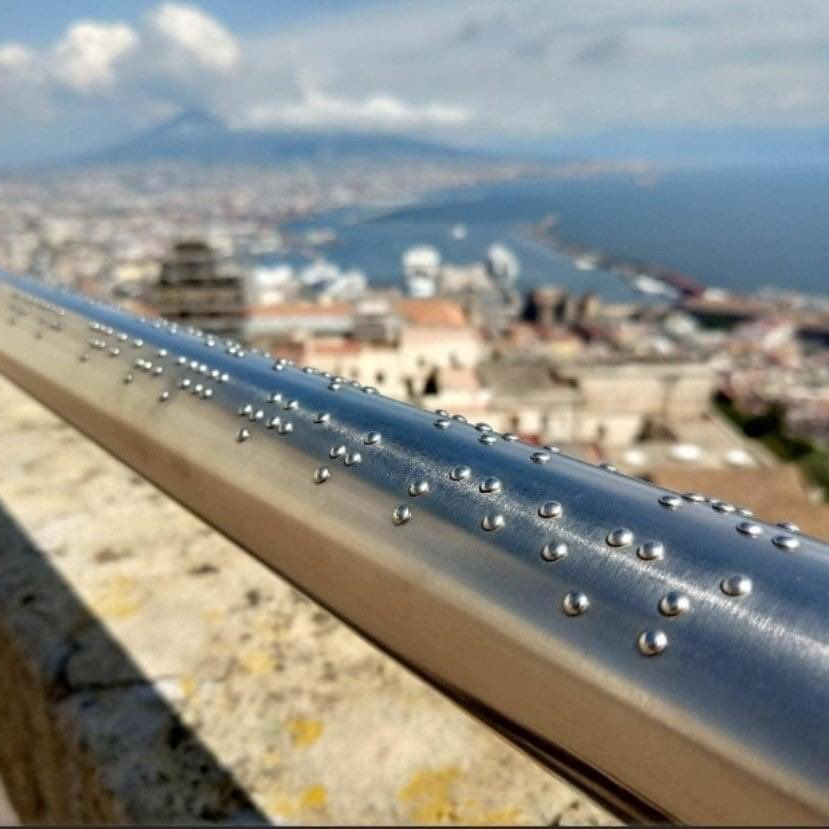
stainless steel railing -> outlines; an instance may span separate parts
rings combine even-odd
[[[626,818],[645,821],[804,823],[829,821],[829,548],[787,526],[767,526],[728,504],[689,494],[681,496],[439,412],[435,414],[384,397],[371,389],[252,353],[233,343],[137,317],[41,283],[0,275],[0,371],[507,738]]]

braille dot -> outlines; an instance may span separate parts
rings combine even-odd
[[[200,395],[203,391],[204,388],[202,384],[199,383],[194,386],[191,393]]]
[[[158,376],[162,375],[164,370],[162,366],[156,366],[153,370],[153,375]]]
[[[606,539],[608,545],[615,547],[623,547],[628,546],[633,543],[634,535],[631,530],[624,528],[617,528],[612,530],[611,530]]]
[[[466,423],[467,419],[464,415],[460,414],[454,414],[456,415],[452,415],[452,419],[462,423]]]
[[[799,526],[791,522],[786,521],[778,522],[777,526],[785,530],[789,533],[796,534],[802,532]]]
[[[501,529],[506,524],[503,515],[495,513],[489,513],[482,520],[481,525],[484,530],[489,532]]]
[[[241,416],[250,416],[253,412],[253,407],[250,403],[240,406],[237,413]],[[187,381],[187,382],[189,386],[189,381]]]
[[[566,594],[562,602],[562,609],[567,616],[574,617],[582,615],[586,612],[590,605],[590,601],[585,593],[577,589]]]
[[[176,360],[176,364],[180,365],[184,365],[187,362],[185,357],[183,356],[179,356]]]
[[[467,466],[460,466],[454,468],[450,473],[450,477],[452,480],[460,482],[468,480],[471,476],[471,469]]]
[[[250,437],[250,433],[247,429],[243,428],[238,431],[237,436],[237,442],[244,442]]]
[[[434,426],[439,429],[444,430],[448,429],[451,425],[451,421],[445,418],[441,418],[433,422]]]
[[[428,481],[424,480],[421,480],[416,482],[411,483],[408,488],[408,492],[411,497],[415,497],[426,494],[430,491],[430,486]]]
[[[210,388],[205,388],[202,393],[201,395],[202,399],[207,399],[212,397],[213,395],[213,390]]]
[[[265,416],[265,412],[261,409],[257,409],[259,410],[252,411],[248,414],[248,418],[251,422],[255,422],[262,421]]]
[[[737,513],[744,517],[749,517],[747,518],[753,517],[754,514],[752,510],[744,507],[737,507]]]
[[[164,402],[168,400],[170,395],[169,391],[165,391],[160,392],[158,399],[160,402]]]
[[[180,380],[178,385],[182,389],[186,389],[190,387],[192,383],[191,384],[191,380],[188,378],[184,378]]]
[[[658,541],[648,541],[638,547],[637,552],[637,556],[644,561],[650,561],[663,560],[665,553],[664,545]]]
[[[329,449],[329,458],[335,459],[343,456],[347,453],[347,449],[345,445],[337,445],[339,446],[334,446]]]
[[[341,389],[342,388],[341,384],[336,382],[333,382],[328,385],[328,389],[333,391],[337,391]]]
[[[316,374],[317,372],[315,368],[308,366],[303,367],[303,372],[307,374]]]
[[[712,503],[712,508],[716,511],[725,514],[730,514],[736,512],[736,508],[731,504],[727,502],[715,499]]]
[[[613,464],[608,462],[604,462],[597,465],[601,468],[607,471],[612,472],[618,472],[617,467]]]
[[[354,451],[346,454],[344,458],[344,464],[347,466],[352,466],[361,463],[362,457],[359,452]]]
[[[488,477],[481,483],[479,488],[482,493],[496,493],[501,491],[502,487],[500,480],[494,477]]]
[[[531,460],[535,463],[540,464],[544,464],[548,463],[551,459],[550,453],[545,452],[536,452],[531,455]]]
[[[781,535],[773,536],[772,541],[776,546],[788,551],[793,551],[799,548],[801,543],[799,539],[791,535]]]
[[[548,501],[541,505],[538,510],[538,515],[543,518],[547,519],[560,517],[563,513],[563,507],[561,503],[556,501]]]
[[[542,447],[547,451],[553,454],[559,454],[561,450],[558,446],[554,445],[547,445]]]
[[[541,558],[548,562],[553,562],[558,561],[564,558],[568,555],[568,548],[566,543],[562,542],[552,542],[545,544],[541,551]]]
[[[277,428],[281,422],[281,418],[278,416],[271,416],[266,422],[266,428],[271,429]]]
[[[326,412],[316,414],[314,421],[315,423],[320,424],[328,423],[330,420],[330,414]]]
[[[323,483],[329,479],[330,475],[330,470],[328,466],[320,466],[315,470],[313,478],[315,484],[319,484]]]
[[[283,409],[289,411],[295,410],[298,408],[299,404],[297,400],[289,400],[283,405]]]
[[[677,616],[686,613],[690,608],[690,600],[688,596],[677,591],[671,591],[661,598],[658,605],[659,610],[663,615],[671,617]]]
[[[490,433],[482,433],[479,438],[479,442],[487,446],[493,446],[497,441],[497,437]]]
[[[392,517],[394,525],[402,525],[410,521],[412,516],[412,510],[406,505],[398,505],[393,512]]]
[[[293,424],[290,422],[286,422],[282,421],[277,427],[277,432],[281,435],[291,434],[294,430]]]
[[[745,535],[753,538],[758,537],[763,533],[763,527],[755,522],[747,521],[739,523],[736,527],[737,531]]]
[[[366,386],[364,387],[363,387],[362,391],[367,394],[376,394],[379,392],[378,391],[375,387],[371,386]]]
[[[443,409],[436,409],[434,413],[438,415],[439,417],[444,418],[448,418],[449,416],[449,412]]]
[[[219,381],[223,383],[228,382],[231,376],[227,373],[222,373],[219,378]]]
[[[664,507],[670,509],[678,509],[682,504],[682,499],[680,496],[672,494],[665,494],[659,498],[659,504]]]
[[[123,381],[125,384],[129,384],[133,382],[135,376],[131,373],[129,373],[124,376]]]
[[[654,656],[664,652],[668,645],[668,638],[665,632],[660,630],[646,630],[639,635],[637,642],[638,648],[641,653],[646,656]]]
[[[503,433],[501,437],[504,441],[512,443],[512,442],[516,442],[520,439],[518,435],[513,433],[507,432],[508,433]]]
[[[748,576],[740,574],[735,574],[722,580],[720,587],[723,593],[730,596],[737,597],[749,595],[752,591],[753,586],[752,581]]]
[[[116,357],[120,355],[120,349],[116,347],[109,349],[109,353],[111,357]]]
[[[483,422],[475,424],[475,429],[480,432],[492,432],[492,427],[488,424]]]
[[[368,433],[364,439],[364,444],[371,446],[376,446],[382,443],[382,436],[380,432],[376,431],[373,431]]]

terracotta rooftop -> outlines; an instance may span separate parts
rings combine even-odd
[[[416,326],[433,327],[447,327],[454,328],[466,327],[468,323],[464,309],[457,303],[448,299],[432,298],[428,299],[399,299],[394,304],[394,309],[409,323]]]
[[[348,303],[289,302],[269,305],[251,306],[250,315],[255,317],[335,316],[349,316],[355,313],[354,306]]]

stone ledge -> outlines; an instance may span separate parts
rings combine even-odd
[[[266,822],[317,823],[610,823],[612,819],[580,795],[536,767],[250,558],[10,385],[0,379],[0,498],[14,518],[0,512],[0,766],[12,804],[23,822],[52,823]]]

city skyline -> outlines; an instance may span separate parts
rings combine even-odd
[[[21,2],[8,2],[0,12],[0,163],[28,162],[96,148],[194,108],[210,112],[236,129],[281,130],[292,129],[385,131],[412,134],[462,145],[539,150],[577,147],[586,136],[602,152],[593,136],[646,136],[638,144],[659,155],[659,147],[686,130],[732,141],[734,134],[787,130],[808,133],[829,124],[829,95],[822,82],[829,60],[829,6],[807,0],[782,6],[771,2],[588,3],[499,2],[333,3],[328,0],[271,4],[125,2],[114,8],[97,0],[80,0],[53,6],[55,13],[45,16]]]

